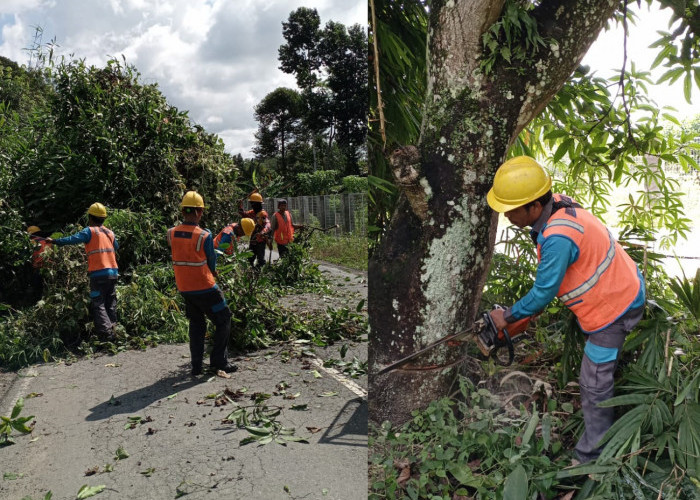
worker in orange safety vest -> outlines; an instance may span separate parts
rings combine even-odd
[[[585,428],[574,450],[575,462],[584,463],[596,459],[602,451],[598,444],[614,422],[614,408],[598,407],[599,403],[614,397],[614,372],[626,336],[642,318],[645,302],[645,282],[635,263],[601,222],[572,199],[564,195],[552,193],[550,176],[533,158],[519,156],[506,161],[497,171],[486,200],[493,210],[504,214],[511,223],[521,228],[531,227],[530,235],[537,247],[538,265],[534,284],[530,291],[511,307],[490,312],[498,331],[514,322],[542,311],[555,296],[574,313],[586,339],[579,380]]]
[[[117,303],[116,288],[118,273],[118,268],[115,251],[119,248],[114,232],[103,226],[107,213],[105,206],[101,203],[93,203],[88,210],[88,227],[72,235],[57,239],[46,238],[46,242],[59,246],[84,244],[88,262],[88,271],[90,287],[91,308],[96,331],[101,338],[111,340],[116,339],[116,330],[117,320],[116,307]]]
[[[221,230],[214,239],[214,246],[215,250],[220,250],[229,255],[233,255],[235,246],[234,237],[236,242],[243,236],[250,236],[254,230],[255,224],[253,220],[249,218],[244,218],[238,223],[230,223]]]
[[[293,224],[291,213],[287,209],[288,204],[286,199],[280,199],[277,203],[278,211],[274,213],[271,222],[271,228],[277,247],[280,258],[282,258],[289,252],[287,245],[293,241],[294,235],[294,230],[303,228],[303,225]]]
[[[204,202],[202,196],[195,191],[189,191],[184,196],[180,205],[184,219],[182,223],[167,230],[167,239],[171,249],[176,285],[185,302],[185,313],[189,321],[189,337],[191,357],[191,374],[196,377],[202,373],[206,330],[206,318],[210,319],[215,326],[215,330],[210,358],[210,368],[215,371],[222,370],[229,373],[237,371],[237,366],[227,361],[227,349],[231,328],[231,312],[227,304],[223,293],[216,284],[216,255],[212,236],[210,231],[199,226],[204,210]]]

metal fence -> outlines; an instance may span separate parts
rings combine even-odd
[[[363,236],[367,235],[368,201],[366,193],[345,193],[332,195],[291,197],[286,198],[294,223],[324,228],[328,228],[336,225],[339,227],[327,232],[337,236],[350,234]],[[282,198],[266,198],[262,206],[270,216],[277,210],[277,201]],[[246,202],[246,209],[249,209],[249,202]]]

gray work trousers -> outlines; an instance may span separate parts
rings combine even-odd
[[[208,292],[200,294],[182,293],[186,307],[185,312],[189,322],[189,333],[192,368],[202,368],[204,353],[206,329],[206,317],[210,319],[215,326],[215,330],[212,340],[212,351],[210,357],[210,366],[215,369],[227,367],[227,349],[231,328],[231,312],[225,301],[222,291],[217,288]]]
[[[614,374],[617,364],[617,359],[601,363],[595,363],[584,352],[579,380],[582,409],[584,418],[585,429],[575,447],[575,455],[582,464],[596,459],[603,450],[597,445],[614,422],[614,408],[600,408],[596,405],[613,397],[614,393]],[[587,342],[603,347],[618,349],[618,360],[626,336],[641,319],[645,307],[640,307],[629,311],[613,323],[601,331],[588,335]]]
[[[90,276],[90,293],[92,314],[96,332],[101,337],[110,339],[113,335],[113,326],[117,321],[116,306],[117,300],[116,291],[117,277],[102,276],[94,278]]]

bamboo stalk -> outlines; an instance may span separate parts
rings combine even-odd
[[[377,89],[377,107],[379,112],[380,132],[383,143],[383,147],[386,147],[387,138],[386,137],[385,120],[383,110],[383,105],[381,93],[379,70],[379,57],[377,41],[376,18],[374,0],[370,0],[371,14],[371,25],[373,36],[373,41],[372,41],[374,57],[374,64],[375,78]]]

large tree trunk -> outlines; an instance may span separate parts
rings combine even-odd
[[[574,70],[618,4],[603,0],[579,1],[543,0],[530,14],[536,19],[539,31],[548,44],[527,62],[497,60],[488,76],[481,73],[482,34],[499,18],[504,1],[466,0],[436,0],[431,3],[429,34],[428,88],[420,141],[417,147],[407,146],[393,153],[391,163],[402,195],[386,233],[369,263],[370,351],[370,418],[377,423],[388,419],[397,424],[409,419],[412,410],[425,407],[430,401],[446,395],[455,377],[463,351],[443,345],[402,368],[377,376],[376,372],[384,366],[444,336],[470,328],[475,319],[494,244],[497,218],[485,202],[494,174],[517,135],[541,111]]]

